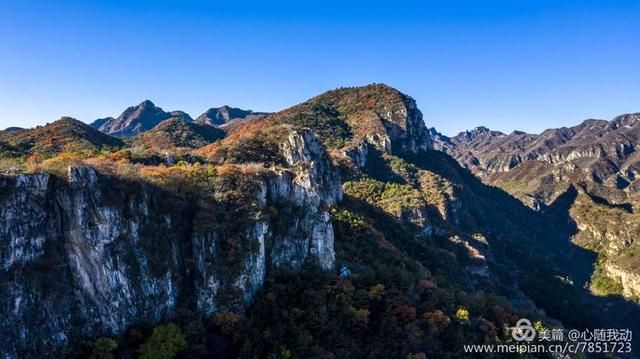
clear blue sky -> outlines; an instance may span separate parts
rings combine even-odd
[[[88,122],[100,117],[117,115],[126,107],[148,98],[166,110],[183,109],[195,117],[210,107],[226,104],[263,111],[280,110],[331,88],[379,82],[387,83],[416,98],[428,124],[449,135],[481,124],[507,132],[517,128],[535,133],[545,128],[575,124],[588,117],[608,119],[624,112],[640,111],[640,1],[588,0],[422,1],[281,1],[274,5],[267,1],[51,1],[3,0],[0,9],[0,127],[41,125],[66,114]]]

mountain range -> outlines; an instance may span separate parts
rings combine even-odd
[[[451,138],[439,134],[434,128],[430,133],[436,148],[451,155],[463,166],[487,183],[501,188],[513,195],[532,208],[556,216],[555,207],[563,207],[576,231],[572,238],[573,242],[598,253],[599,257],[596,265],[590,287],[597,292],[615,292],[637,300],[640,296],[640,253],[636,239],[640,236],[638,209],[640,205],[638,174],[640,167],[640,113],[621,115],[609,121],[589,119],[576,126],[546,130],[538,135],[517,131],[507,134],[481,127],[461,133]]]
[[[195,121],[188,114],[182,111],[176,111],[166,112],[149,100],[146,100],[136,106],[132,106],[128,108],[117,118],[109,117],[98,119],[91,123],[90,126],[110,135],[118,137],[127,137],[136,135],[151,129],[163,121],[169,119],[178,119],[187,122]],[[255,113],[250,110],[242,110],[237,108],[233,108],[225,105],[219,108],[211,108],[197,118],[195,122],[202,125],[216,126],[220,126],[235,120],[258,118],[268,113]]]
[[[548,130],[537,136],[520,132],[505,134],[482,127],[449,138],[427,127],[414,99],[385,84],[334,89],[276,113],[257,113],[228,107],[214,108],[194,120],[183,111],[166,112],[148,100],[127,109],[119,117],[101,119],[87,125],[67,117],[42,127],[0,132],[0,320],[1,356],[11,358],[48,354],[75,357],[177,357],[444,357],[465,357],[464,344],[514,343],[510,328],[521,318],[528,318],[539,328],[638,328],[640,273],[638,265],[636,204],[640,204],[636,179],[637,114],[623,115],[611,121],[589,120],[575,127]]]
[[[609,185],[622,190],[630,186],[629,190],[635,191],[640,158],[637,151],[637,145],[640,138],[640,113],[621,115],[610,121],[600,120],[587,120],[577,126],[546,130],[538,135],[517,131],[507,134],[481,127],[461,133],[451,139],[432,129],[431,133],[438,148],[451,155],[475,174],[492,182],[513,180],[527,177],[522,171],[528,171],[531,175],[557,183],[556,187],[561,187],[572,181],[591,181],[596,183]],[[556,197],[561,189],[549,191],[542,183],[535,182],[537,189],[529,188],[526,192],[535,193],[537,199],[544,203],[548,203]]]

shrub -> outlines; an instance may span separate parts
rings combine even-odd
[[[243,317],[238,314],[226,310],[222,310],[216,314],[212,319],[214,323],[220,330],[223,334],[227,335],[231,335],[238,330],[239,325],[240,325]]]
[[[354,310],[354,315],[357,321],[361,323],[366,326],[369,322],[370,314],[369,310],[365,309],[357,309],[359,310]]]
[[[359,199],[374,205],[391,214],[397,216],[405,209],[425,208],[427,204],[419,191],[414,189],[409,186],[396,183],[381,182],[370,178],[366,178],[361,180],[345,182],[343,188],[345,193]]]
[[[324,103],[316,103],[311,106],[309,112],[301,112],[294,116],[290,121],[293,125],[312,129],[328,148],[339,148],[344,147],[347,141],[352,138],[351,130],[348,124],[340,117],[340,113],[331,105]]]
[[[451,321],[449,317],[441,310],[437,308],[437,310],[424,313],[423,317],[427,324],[429,329],[433,332],[437,333],[442,331],[448,327]]]
[[[229,163],[239,164],[259,162],[268,165],[284,165],[286,162],[280,153],[279,144],[282,139],[282,134],[280,129],[275,129],[268,131],[259,131],[238,136],[232,141],[228,140],[221,143],[201,148],[197,153],[207,158],[207,160],[218,164]]]
[[[618,295],[622,294],[623,290],[622,283],[618,280],[614,279],[601,275],[597,275],[593,281],[591,285],[594,290],[599,294],[606,295]]]

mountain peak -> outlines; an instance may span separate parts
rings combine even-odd
[[[479,133],[483,133],[490,132],[490,129],[484,126],[478,126],[473,129],[472,132]]]
[[[640,121],[640,113],[631,113],[629,114],[624,114],[616,117],[610,122],[610,126],[613,128],[622,127],[629,127],[633,126]]]
[[[174,118],[179,119],[184,121],[189,122],[193,121],[192,117],[187,113],[183,111],[175,110],[177,111],[172,111],[169,113],[171,118]]]
[[[15,132],[24,130],[24,128],[13,126],[12,127],[8,127],[3,130],[6,132]]]
[[[374,83],[369,85],[354,87],[343,87],[328,91],[305,102],[270,116],[271,121],[286,123],[311,128],[322,138],[328,147],[343,148],[346,153],[354,153],[350,147],[363,148],[362,144],[367,143],[384,152],[392,153],[417,152],[431,148],[431,144],[427,129],[422,119],[422,114],[418,109],[414,99],[396,89],[385,84]]]
[[[133,136],[150,129],[162,121],[173,115],[164,111],[149,100],[145,100],[138,105],[129,107],[117,118],[100,119],[91,124],[93,128],[96,127],[102,132],[119,137],[124,137]]]
[[[478,126],[470,130],[468,130],[461,132],[453,138],[456,142],[464,143],[473,141],[480,137],[484,138],[485,137],[501,136],[504,135],[502,132],[497,131],[493,131],[488,128],[484,126]]]
[[[249,110],[245,110],[227,105],[222,105],[224,106],[211,108],[201,115],[196,118],[195,122],[201,124],[212,126],[221,126],[238,119],[243,119],[261,117],[267,114],[265,113],[260,113]]]

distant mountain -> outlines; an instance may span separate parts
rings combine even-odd
[[[6,132],[14,132],[24,130],[24,128],[18,127],[9,127],[4,130]]]
[[[118,118],[107,118],[97,120],[90,125],[109,135],[120,137],[126,137],[133,136],[150,129],[165,119],[172,117],[172,113],[166,112],[159,107],[155,106],[152,101],[146,100],[138,105],[127,108]],[[177,116],[183,118],[189,118],[188,115],[182,112],[176,112]]]
[[[214,127],[186,121],[180,118],[171,118],[161,122],[153,128],[141,134],[133,140],[132,147],[142,147],[146,149],[153,149],[164,150],[183,147],[188,148],[196,148],[204,146],[224,137],[224,131]]]
[[[116,119],[112,117],[105,117],[107,118],[102,118],[98,119],[88,125],[96,129],[98,129],[105,124],[105,123],[114,121]]]
[[[39,126],[35,128],[13,132],[0,131],[0,141],[23,154],[35,154],[45,156],[52,155],[64,151],[73,151],[96,150],[106,147],[118,147],[123,145],[122,141],[114,137],[102,133],[82,122],[69,117],[64,117],[59,120],[44,126]]]
[[[256,112],[249,110],[244,110],[226,105],[218,108],[211,108],[201,115],[196,118],[195,122],[200,124],[212,126],[221,126],[239,119],[254,119],[262,117],[269,113]]]
[[[640,143],[640,113],[621,115],[610,121],[589,119],[576,126],[546,130],[538,135],[517,131],[507,134],[482,127],[469,131],[463,132],[452,138],[441,135],[432,130],[431,137],[436,147],[456,158],[458,162],[489,182],[518,180],[528,182],[530,188],[534,179],[538,182],[539,195],[546,203],[554,199],[560,193],[550,187],[558,187],[563,192],[568,183],[577,180],[586,180],[598,183],[610,183],[621,189],[635,183],[640,174],[640,153],[636,150]]]
[[[185,121],[189,122],[193,121],[192,117],[190,115],[183,111],[171,111],[169,114],[171,118],[176,118]]]

